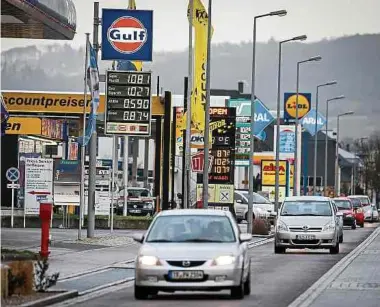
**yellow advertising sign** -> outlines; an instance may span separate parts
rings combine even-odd
[[[273,186],[275,185],[276,165],[276,161],[274,160],[262,160],[261,163],[261,170],[262,186]],[[279,167],[279,185],[282,186],[286,186],[286,172],[287,162],[283,160],[280,160]]]
[[[301,118],[305,116],[310,110],[311,106],[310,102],[307,97],[301,94],[298,94],[298,106],[299,104],[298,112],[299,118]],[[296,118],[297,95],[293,95],[289,97],[285,103],[285,110],[292,118]]]
[[[208,187],[208,202],[214,203],[216,198],[216,189],[215,184],[209,184]],[[203,199],[202,195],[203,191],[203,184],[197,184],[197,190],[196,188],[197,196],[197,201],[201,201]]]
[[[5,132],[6,134],[27,135],[40,135],[41,133],[41,119],[39,118],[14,117],[10,116],[7,122],[6,129],[5,127]]]
[[[83,108],[85,104],[83,93],[71,92],[28,92],[6,91],[2,91],[2,93],[8,112],[41,113],[83,114]],[[152,96],[152,115],[160,116],[164,115],[164,106],[159,96]],[[105,112],[105,95],[101,93],[98,111],[101,114]],[[86,104],[86,112],[90,112],[91,97],[88,94],[88,100]]]

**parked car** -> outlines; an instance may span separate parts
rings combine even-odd
[[[150,190],[146,188],[136,187],[127,187],[128,194],[125,196],[125,190],[123,187],[119,192],[119,197],[116,212],[121,215],[123,214],[124,202],[124,197],[128,197],[127,198],[127,214],[133,216],[153,216],[155,213],[155,198],[151,194]]]
[[[362,204],[359,198],[352,198],[346,197],[352,202],[354,211],[355,213],[355,217],[357,225],[358,225],[362,228],[364,227],[364,223],[365,219],[364,216],[364,212]]]
[[[366,195],[349,195],[351,196],[347,196],[351,199],[359,199],[362,205],[362,207],[364,214],[364,220],[370,222],[380,221],[379,220],[379,214],[377,209],[375,205],[373,204],[371,204],[371,202],[368,196]]]
[[[254,192],[253,195],[253,220],[257,217],[263,217],[269,220],[273,225],[276,215],[274,209],[274,205],[266,198]],[[235,211],[237,219],[239,223],[244,220],[248,221],[247,220],[248,216],[248,212],[249,192],[246,190],[235,190]]]
[[[156,215],[145,234],[134,234],[134,240],[142,244],[135,261],[135,270],[134,293],[136,299],[144,299],[151,295],[155,295],[160,291],[168,292],[183,291],[212,291],[229,290],[233,298],[241,299],[250,294],[251,285],[250,258],[247,241],[251,241],[252,235],[247,233],[241,233],[232,213],[228,211],[208,209],[183,209],[162,211]]]
[[[341,211],[339,215],[337,213],[339,212],[338,208],[334,201],[332,201],[334,211],[336,214],[337,223],[338,227],[339,239],[339,243],[343,243],[344,237],[343,228],[344,230],[343,214]]]
[[[345,197],[338,197],[333,199],[339,211],[343,213],[343,225],[345,226],[349,226],[353,229],[356,229],[357,225],[356,214],[354,210],[353,204],[352,202],[349,198]]]
[[[317,249],[329,249],[331,254],[339,254],[339,221],[338,217],[343,215],[341,212],[335,212],[333,202],[331,198],[320,196],[295,196],[291,197],[286,197],[281,206],[277,219],[275,231],[274,253],[285,253],[287,249],[298,249],[302,248]]]

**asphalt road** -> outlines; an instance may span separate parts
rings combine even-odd
[[[364,229],[359,228],[355,230],[346,229],[344,233],[344,242],[341,246],[341,254],[331,256],[327,250],[306,251],[298,250],[290,251],[283,255],[273,253],[273,243],[253,248],[250,253],[252,261],[252,294],[243,300],[230,300],[228,291],[212,293],[188,293],[160,294],[155,298],[145,301],[135,301],[133,294],[133,287],[129,286],[119,291],[110,293],[82,303],[74,304],[78,307],[85,306],[97,307],[106,306],[150,306],[155,307],[184,306],[208,306],[212,307],[217,305],[221,307],[238,306],[247,306],[284,307],[288,305],[308,288],[335,264],[358,245],[373,231],[377,224],[368,224]]]

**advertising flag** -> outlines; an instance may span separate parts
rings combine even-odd
[[[0,93],[1,107],[1,134],[2,136],[5,135],[5,131],[6,129],[7,123],[9,116],[9,114],[6,108],[3,98],[3,97]]]

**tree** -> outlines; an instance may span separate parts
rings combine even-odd
[[[358,156],[362,159],[363,165],[360,171],[361,176],[364,183],[364,188],[366,192],[370,189],[374,190],[378,195],[380,192],[380,131],[367,138],[362,138],[355,141],[354,145],[358,154]]]

